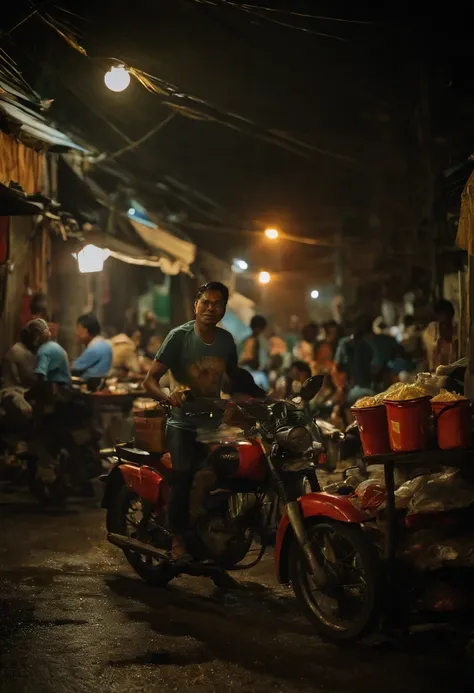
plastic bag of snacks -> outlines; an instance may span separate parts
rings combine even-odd
[[[436,570],[446,566],[474,567],[474,545],[470,534],[462,534],[458,536],[443,536],[438,531],[430,529],[421,529],[408,536],[401,549],[401,554],[412,566],[421,571],[428,570]]]
[[[464,401],[468,399],[464,396],[456,393],[450,392],[442,388],[439,393],[433,397],[432,396],[431,403],[445,403],[447,404],[459,401]]]
[[[425,392],[425,394],[432,397],[438,394],[443,386],[447,378],[441,376],[437,376],[430,373],[421,373],[416,376],[415,385]]]
[[[460,473],[455,469],[447,468],[444,472],[426,475],[408,482],[404,486],[411,486],[412,493],[407,505],[409,514],[439,513],[466,507],[474,503],[474,486],[461,477]],[[396,499],[401,497],[402,487],[396,491]]]

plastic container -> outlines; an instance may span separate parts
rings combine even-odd
[[[387,414],[389,438],[392,451],[397,452],[407,452],[425,450],[428,446],[430,427],[431,410],[429,397],[425,397],[409,400],[395,401],[385,400],[385,406]]]
[[[388,433],[387,422],[387,414],[384,406],[379,405],[371,407],[363,408],[352,407],[351,411],[358,425],[364,455],[368,456],[387,453],[391,451]]]
[[[471,417],[470,401],[466,399],[450,403],[446,402],[431,402],[431,408],[436,419],[436,428],[438,445],[440,449],[447,449],[466,448],[470,446],[471,431],[470,433]]]

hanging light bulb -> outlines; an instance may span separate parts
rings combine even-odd
[[[258,279],[261,284],[267,284],[271,281],[271,277],[270,273],[266,271],[263,271],[259,273]]]
[[[123,92],[129,85],[131,80],[129,72],[124,65],[119,65],[117,66],[112,66],[108,72],[107,71],[104,77],[104,82],[109,89],[115,92]]]
[[[110,256],[110,251],[107,249],[98,248],[97,246],[89,244],[76,254],[80,273],[89,273],[102,271],[105,260]]]

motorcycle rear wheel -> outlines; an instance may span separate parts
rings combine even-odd
[[[142,512],[142,502],[138,495],[124,484],[107,509],[106,524],[108,532],[122,535],[142,541],[147,542],[147,527],[133,527],[130,514]],[[131,566],[139,576],[149,584],[158,587],[165,587],[172,579],[168,563],[164,562],[160,563],[154,559],[142,555],[134,551],[123,550],[124,555]]]
[[[323,639],[335,642],[353,641],[360,638],[372,629],[380,615],[379,606],[380,602],[381,580],[380,562],[375,548],[366,537],[360,527],[328,519],[317,521],[307,527],[308,535],[318,560],[323,566],[329,579],[328,586],[323,590],[319,590],[312,581],[306,563],[296,539],[293,540],[289,556],[289,571],[293,590],[305,613]]]

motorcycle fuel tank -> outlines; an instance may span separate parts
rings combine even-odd
[[[228,444],[220,444],[213,447],[210,457],[210,461],[215,465],[218,472],[231,478],[242,479],[246,479],[252,481],[260,481],[264,479],[265,475],[265,460],[262,448],[258,441],[250,440],[252,441],[239,441]]]

